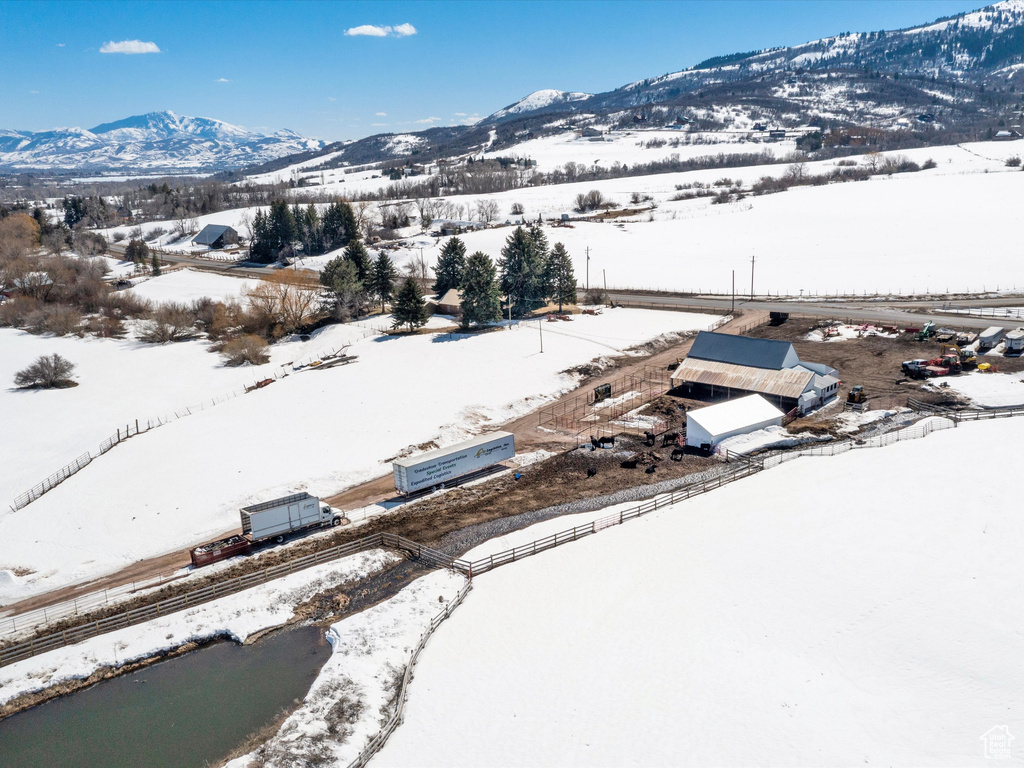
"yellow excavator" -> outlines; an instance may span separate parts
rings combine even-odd
[[[940,357],[944,357],[948,354],[956,354],[957,358],[964,369],[969,368],[974,368],[977,364],[977,358],[974,350],[964,349],[955,344],[942,344]]]

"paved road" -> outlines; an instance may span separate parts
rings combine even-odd
[[[278,269],[271,266],[242,266],[235,262],[224,262],[199,258],[183,254],[170,254],[162,251],[158,254],[161,262],[171,264],[185,264],[195,269],[237,277],[254,278],[263,278],[274,273]],[[107,247],[113,256],[124,257],[125,246],[121,244],[112,244]]]
[[[911,311],[900,304],[884,300],[864,302],[795,302],[760,300],[749,301],[737,300],[734,307],[747,311],[774,311],[832,319],[882,323],[910,327],[919,327],[929,319],[941,327],[983,329],[993,325],[1002,325],[1008,328],[1017,327],[1015,321],[924,311]],[[732,305],[730,298],[710,297],[676,296],[661,294],[655,295],[624,291],[610,291],[609,298],[617,303],[663,305],[728,311]],[[922,303],[921,310],[928,310],[928,305]]]

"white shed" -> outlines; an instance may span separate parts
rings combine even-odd
[[[749,433],[772,425],[781,426],[784,413],[759,395],[754,394],[687,412],[686,435],[686,442],[688,446],[713,448],[724,439],[737,435]]]

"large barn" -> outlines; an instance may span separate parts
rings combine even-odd
[[[839,381],[835,369],[822,364],[801,361],[791,342],[700,331],[689,353],[671,376],[672,387],[689,397],[711,401],[726,400],[745,395],[758,394],[785,412],[795,409],[805,412],[823,404],[838,394]]]
[[[206,226],[193,238],[192,243],[196,245],[204,245],[212,249],[221,249],[228,245],[233,245],[239,243],[239,237],[237,232],[230,226],[210,224]]]

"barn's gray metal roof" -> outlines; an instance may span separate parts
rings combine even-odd
[[[687,383],[699,384],[796,399],[808,388],[816,374],[803,368],[797,368],[776,370],[696,359],[691,356],[685,359],[671,376],[671,381],[673,388]]]
[[[793,350],[792,344],[784,341],[753,338],[735,335],[701,331],[697,336],[687,357],[716,362],[767,369],[779,370],[785,366],[786,359]]]
[[[211,245],[228,230],[234,231],[232,227],[225,225],[215,225],[211,224],[206,226],[193,238],[192,242],[196,244],[207,245]]]

